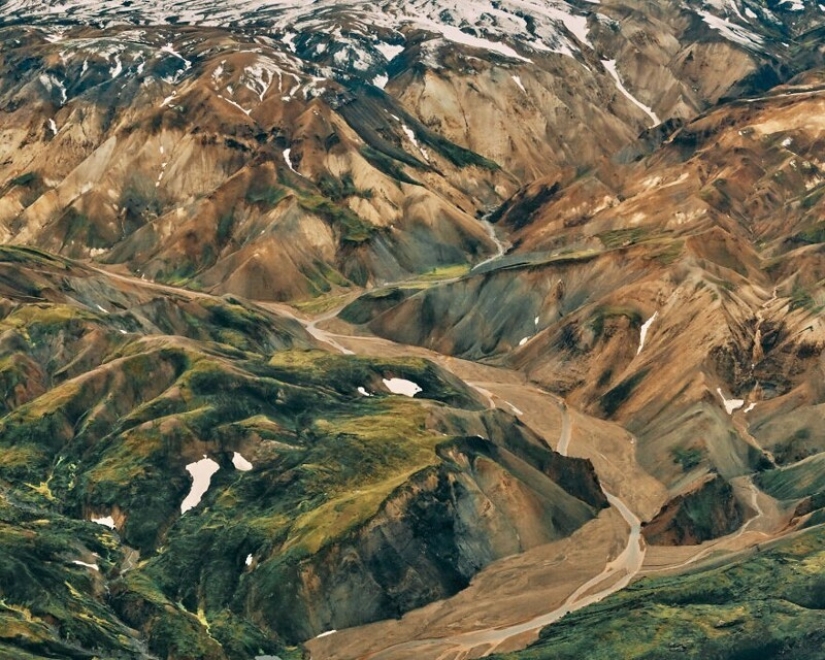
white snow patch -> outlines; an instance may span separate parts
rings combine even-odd
[[[536,316],[534,320],[534,325],[538,326],[540,321],[540,317],[538,316]]]
[[[358,393],[364,397],[368,397],[373,396],[362,386],[361,386],[357,388]]]
[[[789,137],[786,137],[781,143],[782,146],[786,148],[791,146],[793,142],[793,138]]]
[[[54,120],[54,119],[49,118],[48,123],[50,129],[55,137],[58,133],[58,128]]]
[[[245,565],[250,567],[253,561],[253,556],[252,554],[248,554],[245,560]]]
[[[253,464],[246,459],[238,452],[234,452],[232,461],[235,468],[240,471],[249,471],[253,469]]]
[[[394,59],[398,55],[404,51],[405,47],[389,44],[384,42],[375,43],[375,48],[383,55],[388,62]]]
[[[520,340],[518,345],[520,346],[524,346],[530,339],[529,335],[528,337],[525,337]]]
[[[474,48],[496,52],[509,58],[525,62],[532,63],[532,61],[520,55],[512,48],[502,43],[474,36],[466,33],[456,26],[446,25],[424,17],[419,17],[416,22],[426,29],[429,29],[444,36],[447,40]]]
[[[333,630],[327,631],[317,635],[316,639],[318,639],[326,637],[336,633],[338,631],[334,629]]]
[[[743,411],[744,413],[748,413],[755,409],[757,405],[757,403],[755,402],[751,402]]]
[[[175,91],[169,96],[165,98],[162,102],[160,106],[161,108],[165,107],[171,103],[175,98],[177,95],[177,91]]]
[[[423,391],[421,387],[412,381],[400,378],[392,378],[390,379],[383,379],[383,383],[391,393],[409,397],[413,397],[419,392]]]
[[[384,90],[389,81],[389,76],[382,74],[383,75],[378,75],[373,79],[372,84],[380,89]]]
[[[104,517],[96,518],[92,518],[91,521],[97,524],[107,527],[111,529],[115,529],[115,524],[114,520],[112,516],[106,516]]]
[[[97,304],[96,307],[102,312],[107,314],[109,313],[108,310],[107,310],[99,304]]]
[[[122,73],[123,69],[123,65],[120,57],[116,55],[115,60],[114,66],[110,70],[110,74],[113,79],[118,77]]]
[[[184,69],[187,70],[191,68],[191,62],[184,57],[173,48],[173,44],[169,43],[164,46],[160,49],[161,51],[169,54],[181,60],[184,64]]]
[[[72,563],[95,571],[99,571],[99,567],[95,564],[85,562],[78,560],[73,560]]]
[[[421,146],[418,142],[416,138],[415,134],[406,124],[402,124],[402,129],[405,134],[409,140],[419,151],[424,159],[429,163],[429,156],[425,150]]]
[[[51,92],[56,89],[61,95],[60,105],[63,106],[67,101],[67,92],[64,83],[52,74],[40,74],[39,79],[40,83],[45,87],[48,92]]]
[[[300,176],[300,174],[294,167],[291,161],[290,157],[292,149],[288,148],[283,151],[283,156],[286,163],[289,169]]]
[[[181,504],[181,512],[182,514],[197,506],[208,489],[211,481],[211,477],[219,470],[219,464],[213,460],[205,456],[199,461],[190,464],[186,466],[186,470],[192,475],[193,481],[192,487],[189,493]]]
[[[631,102],[646,113],[656,125],[660,124],[661,120],[651,108],[642,103],[628,91],[622,82],[617,69],[615,60],[603,60],[602,64],[614,80],[619,91]]]
[[[527,93],[525,88],[520,77],[516,75],[512,75],[511,77],[512,79],[522,92],[526,95]]]
[[[760,49],[763,43],[762,37],[742,27],[716,16],[705,10],[697,11],[697,13],[707,25],[721,34],[727,39],[742,46],[753,49]]]
[[[657,311],[642,325],[640,333],[640,342],[637,351],[637,355],[640,354],[645,344],[646,338],[651,326],[655,321],[658,315],[658,311]]]
[[[221,95],[218,95],[218,97],[231,105],[235,107],[248,116],[250,115],[251,111],[244,108],[236,102]]]
[[[744,405],[744,399],[726,399],[720,388],[717,388],[717,392],[722,400],[725,408],[728,414],[732,415],[734,411],[738,410],[740,408]]]

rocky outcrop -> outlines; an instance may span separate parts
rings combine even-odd
[[[280,579],[285,589],[271,600],[253,593],[249,608],[264,612],[272,627],[294,641],[307,639],[329,629],[339,629],[389,617],[398,617],[411,609],[451,596],[468,585],[472,576],[495,560],[567,536],[593,516],[603,503],[594,506],[583,501],[542,472],[544,465],[526,461],[509,450],[482,438],[466,438],[439,447],[442,464],[419,473],[390,496],[377,515],[356,532],[312,556],[283,566]],[[570,481],[586,462],[567,459],[545,449],[543,454],[556,456],[559,468],[571,467]],[[593,482],[586,475],[578,489],[584,492]]]
[[[744,522],[745,510],[735,496],[731,485],[718,475],[709,475],[702,482],[669,501],[655,517],[644,526],[643,534],[648,543],[655,545],[693,545],[729,534],[737,529]]]

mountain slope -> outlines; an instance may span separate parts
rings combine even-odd
[[[237,299],[194,294],[112,276],[40,252],[4,246],[0,266],[3,300],[0,381],[5,383],[0,440],[4,573],[0,611],[7,634],[0,643],[46,656],[169,657],[241,658],[300,642],[330,628],[357,625],[452,595],[489,562],[571,534],[607,505],[590,462],[562,457],[509,414],[487,410],[461,380],[421,359],[380,360],[325,354],[299,324]],[[397,395],[408,386],[419,388],[415,398]]]

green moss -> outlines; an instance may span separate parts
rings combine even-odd
[[[16,186],[22,186],[27,187],[32,185],[36,183],[39,179],[39,175],[35,172],[28,172],[14,178],[10,181],[11,185]]]
[[[774,497],[784,500],[791,500],[813,495],[825,490],[825,457],[814,457],[806,461],[784,468],[764,471],[755,476],[755,481],[758,486]]]
[[[585,657],[595,660],[606,660],[614,658],[675,660],[679,658],[733,660],[784,657],[812,660],[820,658],[825,639],[825,632],[819,624],[825,599],[825,531],[818,529],[760,551],[731,560],[719,567],[695,570],[685,575],[641,580],[599,603],[571,614],[541,632],[539,641],[524,651],[493,657],[511,660],[571,660]]]
[[[300,196],[299,201],[300,206],[306,210],[321,217],[337,230],[341,242],[345,244],[352,244],[357,245],[369,241],[377,231],[376,227],[362,219],[346,207],[338,205],[326,198],[318,196]]]
[[[689,448],[677,448],[672,451],[673,457],[673,461],[681,466],[683,471],[687,472],[698,465],[702,460],[704,456],[704,452],[700,449],[695,447]]]
[[[252,186],[246,191],[245,199],[248,203],[260,205],[266,208],[273,208],[290,194],[290,189],[280,186]]]
[[[794,285],[791,293],[790,302],[790,310],[792,311],[798,309],[812,310],[815,308],[816,304],[813,298],[807,290],[797,281]]]
[[[613,249],[637,243],[643,240],[647,237],[649,230],[639,227],[635,228],[619,229],[608,231],[597,235],[599,239],[607,249]]]

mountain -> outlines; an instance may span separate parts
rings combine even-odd
[[[133,279],[113,277],[63,259],[21,248],[2,248],[2,381],[6,385],[2,420],[3,586],[4,654],[18,647],[37,656],[86,657],[248,657],[261,649],[275,651],[334,627],[353,626],[453,594],[490,561],[572,533],[607,504],[588,462],[560,456],[510,414],[488,410],[477,394],[449,373],[422,359],[379,360],[327,354],[296,322],[235,299],[171,291]]]
[[[242,0],[218,6],[198,0],[49,0],[0,2],[0,421],[0,658],[292,658],[639,657],[817,657],[823,499],[823,303],[823,7],[812,2],[552,0],[334,2]]]

